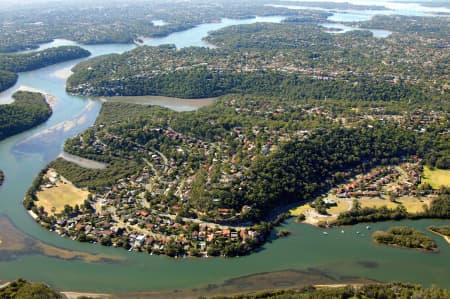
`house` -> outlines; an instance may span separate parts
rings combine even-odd
[[[135,240],[135,242],[139,244],[140,247],[142,245],[144,241],[146,236],[144,235],[138,235]]]
[[[229,229],[223,229],[222,232],[223,236],[227,238],[230,238],[231,234],[231,230]]]
[[[241,213],[246,213],[250,211],[251,209],[251,207],[247,205],[245,205],[243,206],[241,211],[243,212]]]
[[[243,229],[241,229],[240,234],[241,239],[244,241],[249,238],[249,236],[247,232],[247,230]]]
[[[218,208],[218,213],[225,215],[231,214],[231,209],[225,208]]]
[[[329,199],[324,199],[323,202],[324,202],[326,206],[330,207],[331,206],[335,206],[337,205],[336,201]]]

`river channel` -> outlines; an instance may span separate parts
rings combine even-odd
[[[21,202],[31,183],[41,169],[60,154],[65,140],[81,132],[93,124],[101,108],[101,101],[68,95],[65,91],[66,76],[60,75],[82,60],[63,63],[27,73],[21,73],[17,85],[0,95],[0,103],[11,103],[11,94],[20,86],[32,87],[46,92],[57,97],[52,117],[43,125],[0,142],[0,168],[5,172],[6,180],[0,191],[0,217],[7,217],[17,229],[25,234],[48,244],[73,251],[78,251],[117,257],[121,261],[96,262],[80,260],[66,260],[33,252],[16,255],[12,252],[0,258],[0,279],[15,279],[19,277],[31,280],[43,281],[60,290],[95,291],[100,292],[123,292],[204,287],[213,284],[221,284],[230,279],[264,272],[273,273],[273,280],[277,279],[277,271],[292,270],[318,274],[324,282],[354,281],[360,278],[384,281],[406,281],[450,288],[450,248],[440,237],[428,233],[438,244],[441,249],[439,253],[432,254],[373,245],[370,238],[370,233],[363,224],[345,228],[343,234],[340,229],[330,229],[326,236],[321,229],[305,225],[300,225],[290,222],[284,227],[293,233],[287,238],[270,242],[259,252],[246,257],[230,259],[217,258],[201,259],[175,259],[132,252],[90,244],[85,244],[63,238],[42,228],[27,214]],[[194,45],[204,46],[202,38],[209,31],[232,25],[262,21],[279,22],[282,18],[271,17],[249,20],[225,20],[216,24],[205,24],[190,30],[173,34],[165,38],[144,41],[152,45],[175,43],[180,47]],[[133,49],[136,45],[106,45],[83,46],[95,56],[112,53],[120,53]],[[406,221],[401,223],[425,231],[428,225],[449,224],[449,221],[423,220],[414,222]],[[384,229],[393,223],[372,224],[372,229]],[[43,47],[74,43],[69,41],[58,40]],[[301,282],[285,281],[278,286],[291,286]],[[270,286],[261,281],[260,288]]]

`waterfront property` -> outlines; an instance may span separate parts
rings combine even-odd
[[[293,225],[290,221],[285,228],[292,232],[289,238],[266,244],[263,250],[251,256],[237,259],[212,259],[174,261],[159,257],[130,253],[99,246],[78,243],[65,238],[60,238],[39,228],[24,212],[19,203],[36,174],[51,160],[58,155],[53,151],[60,149],[67,135],[56,135],[51,147],[46,145],[43,138],[35,139],[43,144],[39,147],[31,145],[27,151],[19,153],[12,149],[18,140],[14,138],[1,143],[0,148],[2,167],[9,178],[0,191],[0,208],[10,215],[23,231],[61,247],[112,254],[124,258],[125,263],[90,263],[74,259],[69,263],[37,253],[31,255],[15,256],[9,261],[0,261],[0,270],[11,277],[25,277],[31,280],[43,280],[61,289],[69,289],[93,291],[112,292],[170,289],[170,293],[164,293],[163,298],[173,296],[175,288],[181,294],[180,288],[194,288],[195,297],[202,295],[202,291],[207,292],[226,279],[224,287],[234,293],[245,285],[247,290],[253,291],[262,288],[278,288],[280,283],[292,285],[301,281],[320,283],[341,282],[340,278],[362,276],[378,280],[407,281],[429,285],[433,284],[448,287],[448,268],[446,263],[449,259],[449,251],[444,247],[439,254],[430,255],[371,245],[369,236],[355,233],[365,229],[365,224],[345,228],[345,234],[341,234],[341,229],[329,229],[326,237],[321,231],[309,226]],[[67,68],[71,64],[63,64],[47,70],[21,74],[20,79],[26,85],[42,88],[58,96],[62,109],[57,110],[49,125],[79,113],[85,105],[85,99],[70,96],[64,93],[64,81],[53,78],[54,71],[60,68]],[[120,52],[133,47],[129,45],[101,45],[89,48],[96,54],[105,53]],[[407,221],[401,225],[416,226],[421,230],[430,225],[441,225],[447,221],[424,220],[411,222]],[[77,127],[74,132],[81,132],[94,121],[94,116],[88,116],[87,126]],[[392,223],[371,224],[372,229],[383,229]],[[276,271],[289,268],[298,270],[282,273]],[[44,130],[50,126],[45,125],[29,134]],[[294,275],[303,269],[310,269],[299,276]],[[335,248],[332,257],[329,253],[329,248]],[[229,277],[240,277],[230,281]],[[418,117],[423,119],[421,114],[417,113]],[[46,271],[41,271],[44,264]],[[265,272],[256,276],[252,274]],[[398,118],[392,114],[393,120]],[[195,270],[194,276],[192,270],[194,266]],[[387,109],[386,114],[392,113]]]

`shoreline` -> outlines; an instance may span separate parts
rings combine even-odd
[[[96,298],[100,299],[101,298],[111,298],[112,294],[99,293],[85,292],[77,292],[67,291],[63,291],[61,292],[60,292],[65,298],[70,299],[76,299],[82,297]]]
[[[411,250],[418,251],[424,253],[429,253],[431,254],[440,252],[440,250],[437,246],[435,249],[431,250],[427,250],[423,248],[420,248],[406,247],[395,244],[389,244],[381,243],[377,241],[372,237],[372,243],[378,246],[385,246],[395,248]]]
[[[432,233],[441,237],[447,242],[450,247],[450,237],[434,231],[429,228],[428,227],[428,231],[432,232]]]
[[[53,110],[57,103],[57,97],[50,94],[42,90],[27,86],[23,85],[20,85],[16,91],[20,91],[33,92],[42,94],[44,96],[47,103],[51,108]]]
[[[342,288],[347,286],[358,287],[368,284],[384,284],[386,283],[370,280],[364,282],[334,283],[317,283],[305,284],[299,283],[286,288],[272,287],[251,288],[240,291],[239,289],[226,289],[229,287],[226,283],[216,286],[218,287],[217,292],[211,291],[206,287],[205,289],[201,288],[194,288],[178,289],[175,294],[171,289],[164,289],[152,291],[126,292],[120,293],[110,292],[112,293],[98,292],[100,293],[92,292],[60,291],[67,299],[76,299],[83,296],[101,299],[114,298],[128,299],[135,298],[153,298],[157,299],[162,298],[176,298],[180,299],[185,298],[197,298],[202,291],[206,294],[207,298],[211,298],[215,296],[233,296],[243,294],[249,294],[261,292],[281,290],[288,290],[311,286],[318,289],[335,288]],[[257,277],[262,274],[253,274]]]
[[[86,121],[86,113],[93,109],[94,105],[94,100],[90,100],[81,111],[80,113],[73,118],[58,123],[37,133],[26,138],[18,143],[18,145],[22,145],[28,143],[26,142],[31,142],[36,139],[42,137],[46,135],[53,134],[60,132],[65,133],[82,124]]]
[[[69,69],[62,69],[57,71],[53,74],[58,78],[61,79],[67,79],[74,73]]]
[[[76,164],[81,167],[89,169],[105,169],[109,166],[107,165],[109,164],[101,162],[84,158],[82,157],[70,154],[64,151],[62,151],[58,156],[57,158],[61,158],[69,162]]]
[[[37,216],[32,210],[27,210],[27,213],[35,220],[39,219],[38,218],[38,214]]]
[[[129,270],[129,273],[137,272],[138,271],[142,271],[140,274],[142,273],[143,279],[147,281],[148,282],[142,283],[141,283],[140,279],[133,279],[134,274],[129,276],[131,277],[129,277],[133,284],[139,285],[143,285],[148,284],[153,279],[162,274],[165,274],[166,270],[165,267],[169,268],[171,267],[165,266],[165,263],[161,263],[163,264],[162,270],[158,269],[158,267],[154,267],[154,263],[149,262],[148,265],[146,263],[142,262],[142,267],[137,267],[139,268],[137,271],[134,269],[134,264],[130,262],[130,265],[126,265],[126,269],[124,270]],[[127,285],[123,279],[119,275],[119,279],[118,281],[113,278],[114,279],[109,279],[109,274],[108,273],[113,271],[107,271],[112,269],[108,268],[105,270],[102,269],[98,270],[93,270],[95,271],[93,276],[96,277],[95,272],[99,272],[99,277],[100,275],[104,276],[98,279],[88,279],[92,281],[86,281],[86,285],[81,284],[83,283],[77,284],[82,287],[80,288],[85,288],[90,287],[89,284],[93,285],[94,290],[90,290],[96,292],[95,288],[99,287],[97,291],[102,290],[102,286],[101,282],[106,279],[108,284],[109,283],[111,288],[123,288],[126,290],[128,288]],[[182,270],[183,270],[181,266],[176,266],[175,270],[174,271],[176,275],[171,276],[171,280],[173,280],[176,284],[178,273],[183,274],[184,274]],[[81,293],[73,292],[66,292],[69,293],[76,294],[80,296],[86,295],[87,296],[92,296],[103,295],[107,296],[107,294],[102,294],[90,292]],[[320,287],[334,287],[345,286],[343,285],[336,284],[336,285],[325,284],[320,284],[315,286]],[[282,253],[281,256],[283,260],[287,260],[287,262],[289,262],[290,256],[288,255],[290,255],[288,251],[285,252],[287,253]],[[75,272],[80,272],[79,274],[84,275],[82,274],[87,272],[83,269],[81,271],[74,267],[74,269],[67,269],[71,271],[71,272],[75,270],[74,277],[76,277],[77,273]],[[219,273],[222,272],[227,273],[227,271],[228,263],[222,268],[224,269],[219,269]],[[311,264],[313,264],[318,263],[312,259],[308,259],[307,262]],[[336,264],[338,265],[331,265],[334,269],[339,269],[339,266],[343,266],[338,264]],[[296,254],[295,259],[300,260],[299,262],[300,264],[302,258],[295,253]],[[266,266],[263,259],[261,264],[257,266],[265,267],[267,267]],[[147,274],[145,273],[144,268],[146,269],[148,268],[151,273]],[[69,288],[73,290],[73,285],[71,281],[70,284],[65,284],[71,287]],[[65,102],[65,101],[61,100],[59,106],[63,106]],[[135,263],[137,264],[142,261],[141,260],[137,258],[136,259]],[[408,274],[412,272],[407,272],[409,267],[405,267],[405,273]],[[199,271],[200,272],[202,271],[196,267],[194,266],[195,272]],[[384,273],[390,273],[389,268],[385,267],[387,268],[381,270],[388,270]],[[52,281],[56,281],[55,283],[59,280],[58,276],[53,280],[52,278]],[[386,264],[388,264],[389,260],[388,256],[387,258],[386,256]],[[116,286],[114,285],[114,281],[118,282],[120,283]],[[123,271],[122,274],[119,272],[120,275],[126,274],[127,271]],[[370,271],[371,274],[372,270],[365,270],[366,273]],[[214,268],[211,268],[212,272],[210,273],[214,273]],[[238,264],[245,265],[245,263],[238,262],[240,263]],[[168,274],[173,274],[169,272],[172,270],[168,270]],[[297,264],[292,263],[293,267]],[[356,272],[361,269],[359,269],[359,268],[354,272]],[[307,237],[304,241],[308,241]],[[107,292],[111,290],[106,289]],[[267,260],[267,265],[269,261],[270,260]],[[160,271],[162,272],[158,274],[159,270]],[[298,242],[292,242],[295,244]],[[395,266],[395,260],[394,262],[394,268]],[[353,270],[350,267],[349,270]],[[379,270],[373,270],[374,272]],[[426,271],[425,273],[421,275],[425,274],[426,277]],[[420,278],[419,274],[417,276]],[[360,266],[355,266],[355,267],[359,267]],[[64,279],[64,276],[61,277]],[[422,267],[425,268],[426,270],[426,267]],[[188,271],[185,272],[189,273]],[[301,252],[300,255],[302,255]],[[369,256],[369,254],[366,255]],[[344,263],[344,269],[345,265]],[[391,267],[391,265],[388,266]],[[73,280],[76,281],[76,279]],[[171,281],[170,284],[172,284]],[[263,287],[262,284],[261,287]],[[108,286],[105,287],[108,288]],[[346,232],[347,234],[347,229]],[[364,252],[363,255],[365,254]],[[384,260],[384,255],[383,258]],[[444,270],[445,272],[445,267]],[[414,278],[416,277],[415,275]],[[174,292],[176,291],[175,289]]]
[[[184,111],[191,111],[196,110],[203,107],[211,105],[217,100],[217,97],[213,98],[198,98],[190,99],[162,96],[148,95],[146,96],[122,96],[104,97],[104,96],[97,98],[103,103],[121,103],[141,105],[148,106],[159,106],[171,109],[179,112]]]

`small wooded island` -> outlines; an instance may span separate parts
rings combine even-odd
[[[46,96],[40,93],[24,91],[18,91],[13,96],[15,101],[11,104],[4,105],[0,105],[0,140],[2,140],[13,135],[23,132],[46,121],[52,115],[52,110],[46,99]]]
[[[416,249],[421,250],[427,252],[438,252],[438,247],[434,240],[427,236],[423,233],[413,228],[407,227],[398,226],[389,228],[387,231],[375,231],[372,236],[373,241],[378,244],[382,244],[396,247]]]

